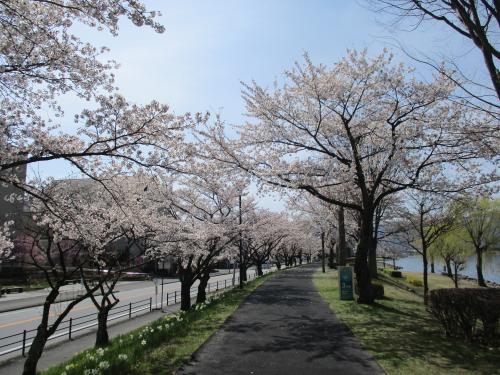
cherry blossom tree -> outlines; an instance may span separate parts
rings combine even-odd
[[[271,212],[267,210],[256,210],[249,215],[246,215],[245,230],[243,242],[243,250],[247,255],[251,262],[256,267],[258,276],[263,276],[262,265],[270,259],[282,241],[287,236],[288,230],[289,222],[283,214]]]
[[[177,229],[174,221],[169,213],[165,211],[165,202],[158,197],[164,197],[168,192],[160,191],[164,186],[159,184],[156,178],[144,172],[140,172],[129,176],[120,176],[107,183],[105,189],[100,185],[96,185],[89,196],[89,190],[84,191],[87,197],[84,201],[92,203],[92,209],[87,211],[85,215],[79,217],[79,225],[83,228],[92,228],[92,232],[84,238],[99,238],[99,242],[93,246],[94,260],[92,264],[99,281],[99,295],[91,294],[90,298],[98,311],[98,327],[96,335],[96,346],[103,347],[109,345],[109,337],[107,331],[107,320],[109,312],[120,301],[114,292],[115,286],[125,272],[138,265],[133,260],[141,257],[148,260],[152,258],[150,254],[155,252],[157,246],[177,241]],[[88,292],[92,288],[84,277],[83,282]],[[113,190],[112,196],[119,196],[119,199],[110,199],[109,190]]]
[[[1,262],[9,258],[11,254],[11,251],[14,245],[11,239],[10,228],[11,225],[13,224],[12,221],[9,221],[4,223],[2,227],[0,229],[0,262]]]
[[[51,181],[38,189],[52,198],[48,201],[33,199],[30,208],[32,220],[24,230],[23,243],[19,245],[27,249],[21,262],[33,266],[42,272],[50,287],[50,291],[45,301],[42,319],[25,363],[25,373],[35,373],[37,364],[47,340],[75,305],[87,298],[91,299],[98,311],[98,326],[96,338],[96,346],[104,346],[108,344],[107,319],[110,309],[120,301],[114,294],[114,287],[123,273],[130,268],[130,257],[144,255],[147,250],[155,246],[167,236],[173,237],[177,229],[171,224],[172,220],[152,198],[149,188],[154,186],[154,180],[140,172],[130,176],[114,175],[115,169],[111,168],[107,176],[100,176],[99,180],[106,180],[105,186],[91,179]],[[49,323],[49,314],[51,306],[59,295],[61,287],[74,278],[82,279],[85,290],[79,297],[69,303],[55,321]],[[135,253],[129,251],[134,246]]]
[[[306,253],[309,257],[313,253],[317,253],[320,248],[321,232],[318,228],[317,223],[307,218],[292,216],[288,218],[287,232],[278,250],[277,255],[283,257],[286,266],[290,266],[297,265],[297,261],[302,265],[302,259]]]
[[[359,212],[359,239],[356,250],[355,271],[360,293],[358,299],[359,303],[373,303],[373,297],[367,257],[375,243],[373,236],[375,211],[384,199],[405,189],[424,185],[424,172],[432,169],[438,174],[444,167],[456,176],[456,183],[478,183],[469,181],[479,174],[482,157],[496,158],[496,146],[489,150],[480,147],[467,134],[483,135],[494,143],[493,132],[499,126],[478,113],[471,113],[470,109],[447,100],[455,87],[446,77],[436,76],[431,82],[424,82],[414,77],[412,69],[392,62],[392,57],[387,51],[370,58],[366,52],[349,51],[348,55],[330,68],[323,65],[315,66],[306,55],[304,63],[285,73],[285,84],[270,91],[254,83],[244,86],[244,96],[248,113],[255,121],[238,127],[240,138],[232,141],[225,136],[223,123],[217,123],[203,134],[214,142],[213,157],[236,165],[276,189],[288,188],[301,190],[329,203]]]
[[[179,188],[175,189],[174,198],[171,202],[172,215],[176,218],[182,228],[179,242],[172,246],[163,247],[164,254],[172,255],[177,260],[178,272],[181,283],[181,309],[186,310],[190,308],[191,304],[190,288],[199,279],[198,296],[197,302],[203,302],[206,295],[205,289],[215,264],[229,255],[225,254],[234,244],[239,235],[237,215],[238,198],[244,188],[241,181],[233,177],[223,169],[218,169],[216,165],[211,166],[206,162],[198,160],[191,165],[190,174],[184,176],[177,181]]]
[[[303,217],[307,220],[311,220],[314,224],[319,233],[321,240],[321,248],[322,270],[326,273],[326,263],[325,245],[329,246],[328,263],[333,268],[334,249],[337,244],[337,255],[339,255],[337,239],[338,239],[339,224],[335,206],[319,199],[311,195],[297,194],[293,194],[288,202],[288,208],[294,211],[299,217]]]
[[[51,289],[44,301],[40,324],[37,328],[37,332],[30,347],[24,366],[23,374],[36,374],[36,366],[48,339],[54,332],[73,307],[85,299],[98,288],[96,287],[80,295],[69,303],[65,307],[54,321],[49,322],[50,310],[60,293],[60,288],[70,280],[81,277],[88,266],[90,258],[84,254],[84,246],[78,234],[78,227],[72,224],[76,218],[71,216],[74,211],[70,211],[71,203],[65,200],[64,207],[60,205],[49,210],[46,206],[38,205],[39,201],[35,201],[32,207],[33,223],[23,229],[23,237],[17,240],[17,247],[24,249],[23,254],[25,259],[17,260],[22,263],[29,264],[42,272]],[[52,196],[57,199],[55,191]]]
[[[158,32],[163,32],[163,26],[155,21],[159,13],[147,10],[141,1],[129,0],[92,0],[83,2],[75,0],[54,1],[34,0],[0,1],[0,156],[0,182],[13,185],[29,195],[44,200],[51,199],[37,190],[35,184],[22,180],[13,173],[14,169],[34,163],[45,162],[58,159],[65,160],[78,172],[95,179],[105,164],[114,159],[114,166],[128,168],[132,162],[146,166],[157,165],[170,169],[173,163],[185,157],[179,148],[184,131],[201,118],[197,115],[174,116],[167,106],[154,101],[146,105],[131,104],[123,97],[115,92],[113,70],[117,66],[114,61],[102,62],[101,55],[107,48],[100,49],[82,40],[75,33],[75,24],[84,29],[107,30],[113,35],[117,35],[119,18],[127,18],[138,26],[146,25]],[[66,93],[71,93],[94,109],[86,109],[75,116],[76,129],[72,129],[59,99]]]

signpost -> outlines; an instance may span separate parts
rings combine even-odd
[[[354,300],[353,274],[353,267],[349,266],[340,266],[338,267],[340,299],[343,300]]]

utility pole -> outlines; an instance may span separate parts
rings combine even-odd
[[[244,271],[246,274],[246,270],[244,268],[243,262],[242,245],[243,247],[242,240],[241,226],[242,224],[242,197],[240,193],[239,198],[239,223],[240,227],[239,236],[239,259],[240,265],[239,263],[240,268],[239,281],[240,279],[239,287],[243,289],[243,275]]]

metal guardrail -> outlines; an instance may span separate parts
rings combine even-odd
[[[110,310],[107,322],[122,318],[130,319],[139,312],[146,311],[151,311],[158,308],[162,309],[165,304],[165,306],[174,305],[180,302],[180,289],[175,291],[166,293],[166,298],[164,299],[162,294],[161,302],[153,303],[153,297],[133,302],[129,302],[129,304],[115,307]],[[47,341],[53,340],[66,337],[70,342],[74,333],[97,326],[97,312],[73,318],[73,317],[61,322],[54,334],[49,337]],[[37,330],[36,328],[5,336],[0,338],[0,356],[2,356],[19,351],[24,357],[27,349],[31,346]],[[239,284],[239,276],[231,280],[227,279],[210,283],[207,284],[207,293],[211,293],[229,288],[232,288]],[[196,297],[198,290],[196,287],[190,289],[191,298]],[[258,277],[256,273],[247,275],[247,281],[250,281]],[[262,271],[265,274],[270,273],[270,268]],[[3,348],[9,348],[2,351]]]

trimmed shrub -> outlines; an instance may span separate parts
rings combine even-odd
[[[376,299],[382,299],[384,296],[384,288],[382,284],[374,283],[372,283],[372,292],[375,300]],[[355,283],[355,294],[359,295],[359,289],[357,283]]]
[[[495,336],[497,332],[500,315],[500,289],[493,289],[473,288],[461,289],[451,288],[434,290],[430,292],[430,301],[429,310],[434,317],[441,323],[447,336],[462,336],[468,340],[472,340],[481,333],[486,338],[491,338]],[[478,329],[479,325],[478,322],[482,322],[482,333]]]
[[[382,299],[384,296],[384,286],[381,284],[375,283],[373,284],[372,285],[372,290],[374,297],[374,299]]]
[[[391,271],[390,274],[390,276],[397,278],[402,278],[403,276],[401,272],[402,271]]]
[[[408,276],[407,279],[408,283],[409,283],[414,286],[418,287],[422,287],[423,285],[423,281],[419,279],[412,276]]]

